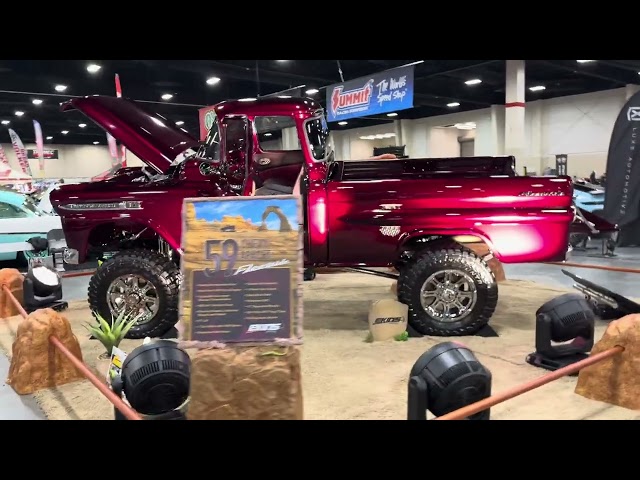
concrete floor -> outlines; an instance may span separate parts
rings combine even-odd
[[[516,280],[526,280],[557,287],[571,288],[573,281],[561,273],[561,267],[623,295],[630,297],[637,297],[638,274],[618,273],[599,270],[564,267],[540,264],[504,265],[507,278]],[[18,396],[13,389],[3,383],[0,389],[0,420],[45,419],[43,414],[32,398]],[[587,252],[574,252],[571,261],[576,263],[623,267],[640,269],[640,248],[622,248],[616,251],[617,256],[613,258],[597,258],[590,255],[599,251],[595,250]],[[66,301],[82,300],[86,298],[89,276],[83,276],[64,279],[63,284],[64,297]],[[9,363],[6,357],[0,354],[0,376],[5,379],[7,375]],[[11,265],[3,265],[0,261],[0,268],[5,268]]]

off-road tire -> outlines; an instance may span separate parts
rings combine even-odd
[[[144,249],[133,249],[120,252],[104,262],[96,271],[89,282],[88,297],[90,308],[106,319],[111,319],[111,313],[106,299],[107,291],[111,282],[120,276],[133,273],[142,277],[152,283],[156,289],[159,300],[159,308],[157,314],[145,324],[132,327],[125,338],[136,339],[148,337],[160,337],[176,325],[178,318],[179,291],[182,279],[178,266],[172,261],[158,252]]]
[[[405,265],[400,272],[397,289],[398,293],[398,300],[409,306],[409,315],[408,322],[412,328],[423,335],[438,336],[455,336],[474,335],[488,324],[496,308],[498,297],[498,286],[494,275],[486,262],[469,249],[462,247],[452,247],[435,251],[425,251],[418,253],[413,260]],[[462,271],[471,277],[474,281],[477,293],[477,300],[470,314],[458,321],[452,322],[443,322],[430,316],[421,305],[420,298],[420,291],[427,278],[436,272],[448,269],[454,269]]]

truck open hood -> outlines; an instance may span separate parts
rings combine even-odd
[[[104,96],[92,96],[73,99],[61,105],[62,112],[77,109],[109,133],[135,155],[148,165],[161,173],[166,173],[174,159],[189,148],[197,149],[199,144],[198,140],[176,126],[162,116],[148,112],[135,102],[129,99]]]

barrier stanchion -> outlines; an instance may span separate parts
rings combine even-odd
[[[584,368],[624,352],[624,347],[618,346],[612,348],[591,356],[583,360],[562,368],[533,380],[529,381],[505,391],[469,405],[434,419],[435,420],[462,420],[492,407],[498,404],[535,389],[561,378],[577,372]]]
[[[85,363],[80,360],[68,350],[66,346],[55,336],[49,336],[49,342],[61,352],[76,368],[84,377],[88,380],[129,420],[142,420],[139,414],[126,404],[103,382],[89,369]],[[6,285],[1,286],[23,318],[27,318],[28,314]]]

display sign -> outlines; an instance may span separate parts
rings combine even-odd
[[[640,135],[640,92],[636,92],[625,104],[619,114],[614,125],[608,150],[606,173],[606,193],[603,217],[608,221],[621,227],[632,224],[640,219],[640,188],[636,188],[640,181],[640,147],[637,142]]]
[[[184,341],[235,343],[274,342],[278,339],[301,338],[301,318],[302,246],[299,221],[299,198],[288,195],[263,197],[225,197],[213,199],[185,199],[183,207],[182,270],[184,281],[181,291],[180,315]]]
[[[199,116],[200,136],[200,140],[203,141],[205,140],[209,130],[213,124],[216,114],[214,110],[214,106],[210,106],[199,109]]]
[[[43,155],[45,160],[54,159],[59,159],[58,153],[58,149],[44,149]],[[39,152],[35,149],[27,149],[27,159],[39,159]]]
[[[394,112],[413,107],[414,79],[414,65],[381,72],[373,75],[333,85],[327,88],[327,121],[335,122],[351,118]]]

